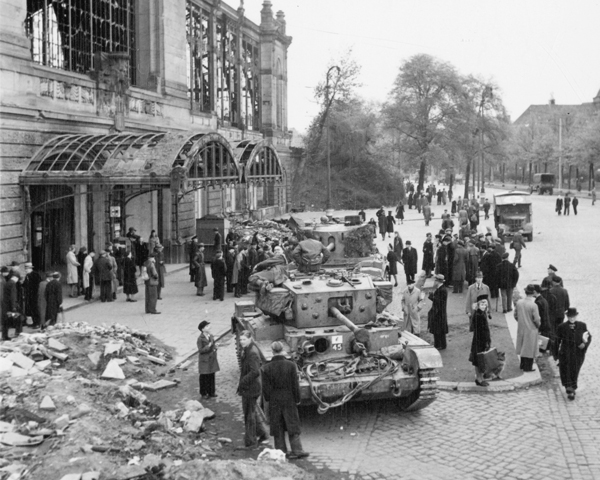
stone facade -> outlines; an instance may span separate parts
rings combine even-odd
[[[127,194],[131,185],[122,188],[125,193],[115,192],[115,187],[96,183],[71,185],[67,177],[62,185],[24,186],[22,178],[36,152],[47,142],[63,134],[104,135],[116,133],[179,132],[200,133],[217,132],[229,143],[264,140],[277,151],[284,173],[290,163],[289,134],[287,130],[287,51],[292,39],[286,35],[284,13],[273,13],[270,0],[264,1],[259,26],[246,19],[242,5],[237,10],[218,0],[150,0],[125,2],[130,10],[112,30],[110,40],[113,51],[100,51],[97,43],[68,32],[53,1],[0,0],[3,13],[0,17],[0,114],[2,131],[0,141],[0,264],[32,259],[32,246],[43,241],[46,252],[43,268],[62,261],[69,243],[102,249],[104,244],[133,224],[144,239],[155,228],[166,247],[180,243],[195,233],[195,220],[203,215],[247,208],[258,211],[261,207],[283,212],[289,202],[287,182],[273,188],[263,185],[206,185],[197,192],[178,194],[163,186],[133,195],[118,223],[110,220],[114,199]],[[83,17],[90,2],[71,0]],[[192,12],[199,13],[196,31],[190,22]],[[199,104],[194,94],[201,91]],[[177,212],[177,226],[172,219]],[[108,20],[115,22],[116,13]],[[85,58],[91,62],[86,69]]]

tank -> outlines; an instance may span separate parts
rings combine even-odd
[[[283,343],[285,354],[296,363],[300,379],[301,405],[317,405],[320,414],[349,402],[382,399],[395,399],[400,409],[409,411],[422,409],[435,400],[438,394],[438,369],[442,367],[441,358],[437,350],[420,338],[401,329],[402,322],[387,312],[377,313],[380,286],[390,282],[376,282],[369,274],[355,274],[342,270],[325,272],[315,275],[291,274],[285,282],[269,291],[259,292],[254,301],[237,302],[232,322],[240,353],[239,334],[242,330],[250,331],[255,343],[269,361],[272,356],[270,345],[275,339]]]

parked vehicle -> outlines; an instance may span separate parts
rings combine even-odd
[[[511,237],[520,230],[523,230],[523,237],[529,241],[533,240],[532,213],[532,204],[529,193],[517,191],[511,191],[504,193],[494,195],[494,202],[493,206],[495,227],[499,233],[506,237]]]
[[[536,173],[533,177],[533,182],[531,186],[531,193],[538,192],[541,196],[547,191],[551,196],[553,193],[553,189],[556,183],[556,178],[555,174],[547,173]]]

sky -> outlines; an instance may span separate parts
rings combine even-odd
[[[273,12],[284,11],[287,24],[287,34],[293,37],[288,53],[288,126],[303,133],[320,108],[313,96],[315,85],[325,78],[327,69],[351,49],[353,57],[361,67],[359,95],[366,100],[384,102],[402,63],[418,53],[425,53],[452,64],[462,75],[472,74],[483,80],[495,83],[512,120],[516,120],[530,104],[547,104],[551,97],[559,104],[578,104],[590,102],[600,89],[600,0],[305,0],[272,0]],[[245,16],[259,25],[263,0],[244,0]],[[225,0],[236,9],[240,5],[237,0]]]

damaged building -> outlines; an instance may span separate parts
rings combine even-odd
[[[287,52],[292,38],[287,36],[284,12],[273,13],[271,0],[264,0],[258,25],[246,18],[242,1],[238,9],[218,0],[1,0],[0,33],[1,196],[0,223],[1,242],[0,263],[32,261],[38,270],[61,264],[70,244],[98,250],[120,238],[133,226],[145,241],[154,229],[163,243],[167,262],[180,262],[185,256],[185,243],[196,231],[196,220],[206,216],[242,213],[259,219],[284,213],[291,204],[287,174],[290,156],[287,116]]]

